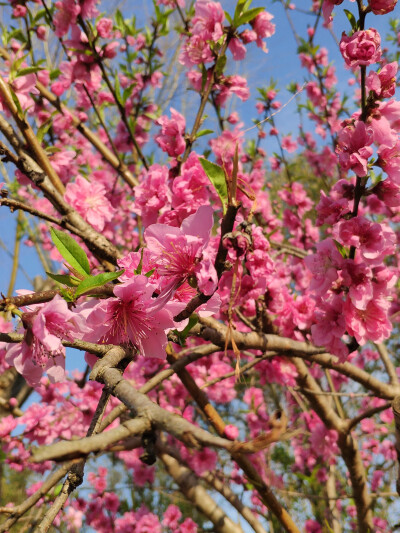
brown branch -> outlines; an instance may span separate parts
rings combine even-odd
[[[266,531],[255,515],[249,507],[245,506],[235,493],[230,488],[229,484],[220,480],[216,472],[207,472],[201,474],[201,478],[207,482],[209,486],[216,490],[240,513],[256,533],[266,533]]]
[[[4,523],[0,525],[0,533],[6,533],[18,519],[37,503],[44,496],[63,478],[73,465],[73,460],[61,466],[57,471],[56,471],[48,476],[39,489],[20,504],[12,508],[8,507],[0,509],[0,513],[4,512],[11,515]]]
[[[256,489],[261,500],[276,517],[287,533],[301,533],[289,514],[281,505],[271,490],[269,486],[265,483],[260,474],[254,466],[245,456],[239,454],[232,457],[243,471],[249,481]],[[210,404],[208,399],[204,392],[200,390],[190,374],[185,368],[177,372],[180,379],[185,387],[196,402],[214,428],[220,436],[224,436],[225,424],[216,409]],[[171,349],[168,354],[168,358],[171,362],[176,360],[176,356]]]
[[[24,116],[21,115],[7,85],[0,75],[0,93],[5,104],[9,110],[18,126],[28,145],[34,154],[38,164],[47,175],[53,186],[61,195],[64,194],[65,190],[64,186],[51,164],[44,150],[40,144],[29,123]]]
[[[143,434],[146,431],[150,431],[152,427],[148,419],[142,417],[138,417],[122,423],[117,427],[105,432],[72,441],[62,441],[49,445],[36,448],[32,453],[31,462],[36,463],[40,463],[49,460],[61,461],[85,457],[91,453],[97,453],[105,451],[111,446],[130,437]]]
[[[390,384],[394,386],[399,386],[399,379],[394,365],[390,358],[386,345],[382,343],[377,343],[376,346],[386,371],[389,377]]]
[[[380,381],[367,372],[348,362],[340,363],[336,356],[326,353],[324,348],[319,348],[307,343],[281,337],[277,335],[267,334],[261,334],[254,332],[244,333],[233,330],[232,335],[234,340],[239,349],[256,349],[264,352],[267,350],[275,351],[288,357],[298,357],[320,365],[324,368],[330,368],[350,378],[359,383],[379,397],[391,400],[400,393],[400,387],[387,384]],[[192,331],[200,336],[204,339],[212,342],[222,348],[225,348],[225,337],[227,333],[227,326],[211,317],[199,317],[200,326],[194,327]],[[231,343],[228,343],[228,349],[231,349]]]
[[[232,521],[222,509],[208,493],[200,482],[196,475],[187,467],[182,465],[174,457],[164,452],[157,454],[164,464],[167,471],[178,485],[181,492],[186,498],[190,502],[214,525],[213,530],[219,533],[243,533],[242,527]]]
[[[348,429],[348,424],[344,421],[330,408],[326,398],[308,393],[305,393],[311,405],[318,415],[323,423],[329,428],[338,431],[338,444],[349,473],[352,486],[353,497],[356,505],[358,522],[359,533],[373,532],[372,513],[371,507],[372,500],[368,490],[366,473],[357,444]],[[296,357],[293,361],[299,373],[297,380],[300,386],[308,390],[319,392],[320,388],[315,380],[310,374],[308,369],[304,362]]]
[[[0,206],[5,206],[9,207],[11,212],[15,210],[19,210],[27,212],[44,220],[60,226],[65,226],[65,221],[62,220],[37,210],[29,205],[23,203],[17,200],[6,198],[0,198]]]
[[[126,165],[106,146],[97,135],[93,132],[71,111],[67,109],[54,94],[38,81],[36,81],[36,87],[42,96],[62,114],[67,114],[71,117],[73,126],[91,143],[102,156],[107,163],[117,171],[128,185],[132,187],[136,186],[138,183],[137,179],[131,173]],[[2,47],[0,47],[0,56],[7,61],[10,61],[10,56],[6,50]]]
[[[369,418],[376,414],[385,410],[391,407],[392,403],[390,402],[385,403],[385,404],[378,407],[368,409],[356,417],[348,421],[348,431],[350,431],[364,419]]]
[[[65,480],[60,493],[59,493],[51,506],[45,514],[41,522],[35,530],[38,533],[46,533],[51,526],[57,515],[64,506],[72,492],[82,483],[86,457],[73,465],[68,473],[67,479]],[[87,436],[95,435],[98,431],[100,423],[110,397],[109,393],[104,387],[90,425],[87,432]]]

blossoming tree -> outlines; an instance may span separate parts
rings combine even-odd
[[[245,113],[254,116],[254,126],[246,130],[231,102],[256,96],[245,76],[246,57],[258,47],[267,58],[269,38],[279,34],[268,6],[255,8],[249,0],[231,2],[155,0],[150,21],[145,21],[140,1],[119,10],[92,0],[12,0],[4,7],[0,72],[0,151],[2,163],[1,213],[16,217],[15,253],[8,291],[0,300],[0,532],[26,531],[194,533],[198,531],[271,533],[390,532],[400,521],[396,499],[397,455],[400,451],[400,381],[398,347],[398,226],[400,211],[400,102],[396,100],[400,22],[390,18],[397,0],[314,0],[297,5],[275,0],[291,23],[306,81],[288,86],[300,118],[297,132],[280,123],[279,76],[268,86],[260,78],[256,102],[246,104]],[[43,266],[42,278],[33,287],[14,290],[20,242],[35,249]],[[348,99],[326,48],[319,44],[338,27],[332,21],[341,12],[348,17],[336,44],[355,91]],[[311,18],[305,35],[300,35],[292,19],[300,9]],[[64,366],[73,353],[80,358],[79,370],[67,373]],[[387,19],[387,40],[375,27]],[[173,96],[179,86],[187,88],[183,101]]]

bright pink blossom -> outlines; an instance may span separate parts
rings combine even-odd
[[[376,342],[381,342],[389,337],[392,330],[392,325],[387,316],[387,311],[384,306],[380,305],[380,301],[373,300],[369,301],[365,309],[359,309],[354,306],[349,298],[347,299],[344,308],[344,312],[347,330],[350,335],[354,336],[359,344],[362,345],[369,341]]]
[[[156,123],[161,126],[161,132],[155,136],[155,140],[162,150],[168,153],[169,156],[177,156],[184,152],[186,144],[183,137],[186,125],[185,118],[178,112],[175,109],[171,108],[171,119],[164,115],[157,120]]]
[[[369,8],[370,6],[372,12],[376,15],[381,15],[386,14],[394,10],[395,7],[397,3],[397,0],[369,0]]]
[[[373,151],[370,146],[373,141],[372,136],[372,132],[368,129],[363,121],[357,121],[355,125],[351,124],[344,127],[340,132],[338,138],[338,144],[336,149],[341,167],[345,170],[353,170],[357,176],[361,177],[366,176],[368,172],[367,165],[369,157],[371,157]]]
[[[115,287],[114,292],[116,298],[110,298],[100,301],[93,309],[87,317],[87,324],[92,329],[92,333],[88,335],[88,338],[104,343],[125,344],[132,346],[143,355],[152,357],[165,358],[165,347],[167,343],[166,330],[175,326],[166,305],[160,310],[160,303],[152,296],[156,288],[146,276],[138,275]]]
[[[344,32],[340,44],[340,50],[347,66],[353,69],[362,66],[367,66],[373,63],[379,62],[381,55],[381,37],[376,29],[371,28],[369,29],[355,32],[355,33],[349,37]]]
[[[395,253],[394,252],[396,240],[396,235],[389,226],[375,222],[372,222],[362,216],[358,216],[348,220],[342,220],[333,230],[333,237],[346,246],[353,246],[357,248],[365,262],[370,265],[376,265],[381,264],[385,256]]]
[[[343,263],[343,259],[332,239],[329,238],[322,241],[316,245],[317,251],[316,253],[308,256],[303,260],[313,274],[310,289],[322,295],[331,288],[332,284],[338,279],[338,272],[342,267]]]
[[[215,269],[210,259],[202,260],[203,253],[208,243],[213,222],[213,209],[209,206],[201,206],[194,215],[187,217],[183,222],[180,228],[159,224],[155,224],[148,227],[145,232],[144,237],[156,268],[158,275],[167,279],[168,283],[162,291],[162,296],[171,295],[184,281],[195,278],[199,288],[205,295],[212,295],[217,285],[217,277]]]

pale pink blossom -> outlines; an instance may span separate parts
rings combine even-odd
[[[57,295],[48,303],[38,306],[32,311],[23,313],[22,320],[25,330],[23,343],[13,345],[8,349],[6,357],[7,363],[15,367],[19,373],[23,375],[31,386],[37,386],[45,370],[51,382],[62,382],[65,378],[65,349],[62,343],[63,339],[72,341],[76,338],[81,338],[88,330],[80,316],[69,310],[66,301]]]
[[[191,31],[195,35],[201,35],[206,40],[218,41],[223,34],[223,28],[222,24],[225,18],[224,10],[219,2],[215,2],[208,0],[198,0],[195,4],[195,15],[192,21],[193,26]]]
[[[265,43],[263,39],[271,37],[275,32],[275,25],[270,21],[274,18],[273,15],[266,11],[265,11],[258,14],[251,22],[252,28],[256,32],[257,36],[256,42],[258,47],[262,48],[263,52],[267,52],[268,50]]]

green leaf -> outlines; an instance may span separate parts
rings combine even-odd
[[[235,10],[234,15],[233,24],[236,28],[238,25],[237,21],[240,17],[244,11],[245,12],[248,9],[251,4],[251,0],[238,0]]]
[[[75,296],[76,298],[91,289],[97,287],[103,286],[108,282],[113,280],[119,277],[124,271],[123,270],[116,272],[109,272],[103,273],[93,276],[86,277],[78,286],[75,292]]]
[[[58,485],[54,487],[54,496],[58,496],[60,493],[62,489],[63,485],[61,482],[59,485],[58,483]]]
[[[213,133],[214,133],[214,131],[210,129],[203,129],[205,130],[201,130],[197,133],[196,138],[203,137],[201,136],[207,135]]]
[[[70,287],[75,287],[82,281],[69,275],[59,275],[46,272],[47,275],[52,279],[59,283],[66,285]]]
[[[32,66],[30,67],[29,67],[18,70],[15,77],[17,78],[18,77],[30,74],[31,73],[35,73],[39,71],[44,70],[44,68],[39,66]]]
[[[227,19],[230,25],[234,24],[233,23],[233,21],[230,15],[227,11],[224,11],[226,19]]]
[[[225,172],[222,167],[211,162],[206,159],[200,158],[199,160],[207,176],[215,188],[221,200],[223,208],[223,212],[225,213],[228,200],[228,193]]]
[[[243,13],[237,21],[237,26],[251,22],[258,14],[264,11],[264,8],[260,7],[261,8],[253,8]]]
[[[179,341],[180,346],[184,346],[191,329],[196,325],[198,321],[198,317],[196,315],[192,315],[189,319],[187,326],[181,331],[176,330],[173,330],[173,332],[176,336],[176,340]]]
[[[349,10],[345,9],[344,10],[345,14],[349,21],[353,30],[356,31],[358,26],[358,24],[354,16]]]
[[[147,278],[150,278],[155,271],[155,268],[152,269],[144,274]]]
[[[143,256],[144,250],[142,247],[141,251],[141,255],[139,263],[137,267],[134,271],[135,275],[140,275],[142,272],[143,260]]]
[[[65,233],[50,227],[51,236],[54,244],[59,252],[68,264],[74,268],[79,273],[86,277],[90,275],[90,268],[87,256],[85,252],[72,237]]]
[[[346,248],[344,246],[334,239],[333,240],[339,252],[342,256],[344,259],[348,258],[348,252]]]

